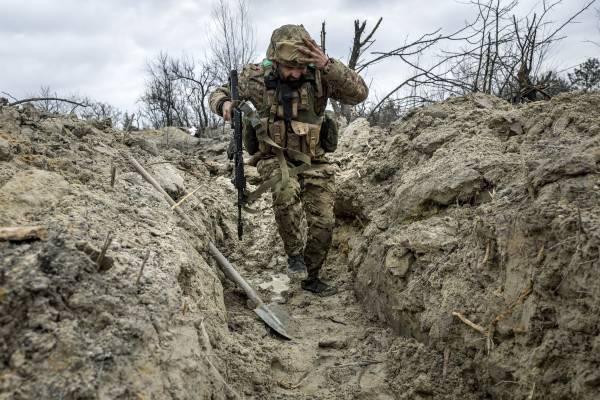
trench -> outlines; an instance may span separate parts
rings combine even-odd
[[[337,287],[339,293],[330,297],[319,297],[301,289],[299,282],[290,282],[285,274],[286,259],[271,211],[266,207],[260,215],[245,215],[245,236],[240,244],[235,237],[225,240],[223,246],[234,250],[227,254],[228,258],[259,293],[263,300],[279,302],[294,319],[297,326],[297,336],[289,342],[276,334],[248,309],[244,294],[230,282],[225,282],[224,298],[228,314],[228,326],[231,333],[240,342],[248,345],[256,366],[263,369],[267,378],[263,381],[250,380],[238,389],[244,396],[269,399],[302,399],[306,398],[335,399],[357,398],[366,399],[395,399],[394,392],[387,382],[388,370],[387,366],[389,346],[395,334],[374,316],[366,314],[356,296],[354,288],[355,272],[349,267],[348,258],[349,242],[353,236],[361,234],[362,227],[357,220],[337,219],[332,245],[321,273],[321,278]]]

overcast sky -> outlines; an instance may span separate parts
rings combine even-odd
[[[0,0],[0,89],[18,98],[37,92],[42,84],[63,95],[77,94],[110,103],[124,110],[134,111],[143,88],[145,62],[162,50],[172,55],[190,54],[198,56],[207,50],[207,38],[210,34],[211,20],[211,0]],[[450,32],[472,17],[472,8],[456,0],[332,0],[297,0],[293,1],[249,0],[252,18],[256,26],[257,58],[262,60],[272,29],[287,23],[303,24],[318,41],[321,21],[327,21],[327,51],[331,57],[347,59],[353,33],[353,19],[366,19],[371,26],[380,16],[384,18],[372,50],[391,49],[408,39],[438,28]],[[600,49],[585,40],[600,41],[597,11],[588,10],[563,32],[569,37],[555,47],[551,64],[556,69],[567,69],[580,63],[588,57],[600,57]],[[390,60],[367,71],[367,79],[371,81],[373,94],[381,93],[403,79],[403,70],[397,62]],[[564,0],[548,20],[563,21],[588,0]],[[530,10],[541,2],[534,0],[521,0],[520,7],[523,11]]]

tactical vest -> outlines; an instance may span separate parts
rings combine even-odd
[[[319,145],[319,141],[324,118],[324,111],[325,105],[320,105],[317,99],[319,95],[323,97],[319,73],[314,69],[310,69],[303,83],[297,88],[290,87],[276,78],[270,65],[265,66],[264,76],[265,80],[264,109],[262,113],[261,123],[267,128],[268,137],[281,148],[286,150],[287,156],[300,162],[307,159],[299,154],[307,156],[312,160],[322,155],[324,151]],[[259,138],[259,149],[264,155],[272,152],[272,146]]]

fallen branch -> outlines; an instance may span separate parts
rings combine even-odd
[[[10,103],[9,102],[9,106],[14,106],[19,104],[37,101],[48,101],[50,100],[55,101],[59,101],[68,103],[83,107],[89,107],[89,104],[82,103],[67,99],[54,97],[37,97],[33,98],[29,98],[20,100]]]

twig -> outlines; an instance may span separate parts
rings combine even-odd
[[[328,317],[327,319],[335,323],[343,325],[348,325],[344,322],[339,320],[337,320],[333,317]]]
[[[483,260],[480,262],[478,270],[479,269],[483,269],[487,263],[489,256],[490,252],[491,242],[489,239],[487,242],[485,254]]]
[[[383,361],[373,360],[364,360],[366,361],[361,361],[352,363],[337,365],[330,366],[329,368],[336,368],[353,367],[357,366],[362,367],[374,364],[378,364],[383,363]]]
[[[487,330],[480,325],[473,322],[468,319],[462,314],[458,312],[454,311],[453,310],[452,315],[457,317],[464,323],[485,336],[487,336],[488,332]]]
[[[536,382],[534,382],[534,383],[528,397],[528,400],[533,400],[535,394]]]
[[[141,265],[140,270],[138,276],[136,280],[136,285],[139,285],[144,269],[145,266],[150,256],[151,252],[152,251],[148,250],[145,256]]]
[[[96,261],[97,266],[100,268],[104,260],[107,250],[109,247],[113,239],[112,234],[113,233],[109,231],[105,240],[104,244],[98,257]]]
[[[6,95],[12,99],[16,101],[17,101],[17,99],[9,93],[4,91],[0,92],[1,93]]]
[[[442,377],[445,378],[447,374],[449,362],[450,354],[450,349],[451,348],[447,347],[444,349],[443,368],[442,373]]]
[[[210,339],[204,325],[204,319],[202,319],[200,323],[200,327],[204,344],[204,346],[208,353],[213,353],[213,349],[211,343],[210,344]]]
[[[116,179],[116,175],[117,169],[115,164],[111,165],[111,180],[110,182],[111,188],[114,187],[115,179]]]
[[[29,98],[20,100],[10,103],[9,102],[9,106],[14,106],[19,104],[37,101],[44,101],[53,100],[58,101],[65,102],[76,105],[77,106],[85,107],[89,107],[89,104],[80,103],[78,102],[62,98],[52,97],[37,97],[33,98]]]
[[[306,371],[298,382],[294,385],[290,386],[290,389],[295,389],[301,386],[309,375],[311,371],[309,370],[307,371]]]
[[[197,191],[201,188],[203,187],[201,186],[198,187],[183,197],[183,198],[173,205],[171,207],[172,210],[178,207],[184,202]]]
[[[210,359],[207,354],[200,353],[204,358],[211,368],[214,374],[217,378],[224,386],[228,390],[231,392],[234,397],[239,399],[241,397],[226,381],[219,371],[215,366]],[[208,336],[203,324],[203,319],[200,324],[201,332],[202,330],[201,340],[203,343],[204,347],[209,355],[212,355],[212,347]]]

